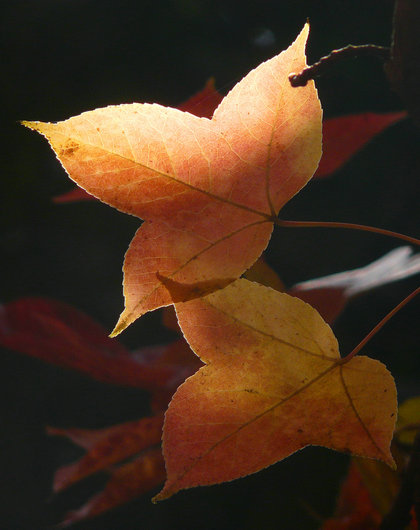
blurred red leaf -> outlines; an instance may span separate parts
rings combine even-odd
[[[105,329],[88,316],[66,304],[46,298],[22,298],[0,307],[0,345],[15,351],[36,357],[50,363],[84,372],[93,378],[103,382],[136,387],[151,390],[164,386],[173,376],[173,368],[163,365],[155,366],[137,361],[120,342],[108,337]]]
[[[391,125],[407,116],[406,112],[393,112],[380,114],[370,112],[333,118],[325,120],[323,124],[323,154],[318,169],[313,178],[327,176],[335,171],[344,164],[359,150],[375,136]]]
[[[69,512],[66,516],[64,520],[59,526],[63,528],[82,520],[98,515],[110,509],[125,503],[151,490],[161,484],[165,478],[165,468],[160,448],[154,448],[145,452],[137,458],[132,461],[112,470],[110,479],[107,483],[103,491],[94,496],[83,506],[78,510]]]
[[[152,393],[151,402],[151,408],[156,413],[161,411],[165,411],[177,387],[198,370],[203,364],[191,349],[186,340],[182,338],[166,346],[161,356],[156,358],[154,365],[156,368],[168,366],[172,367],[173,377],[168,381],[167,385],[157,389]]]
[[[210,78],[203,89],[178,106],[177,109],[188,112],[199,117],[205,117],[210,119],[218,106],[222,102],[223,97],[215,88],[214,78]]]
[[[52,198],[53,202],[58,204],[72,202],[88,200],[88,201],[92,200],[97,201],[97,199],[83,189],[78,187],[76,187],[71,190],[67,192],[54,197]]]
[[[376,509],[373,504],[368,491],[364,485],[359,471],[356,465],[352,462],[349,469],[348,474],[341,487],[337,503],[336,511],[334,517],[325,520],[321,530],[373,530],[378,528],[382,518],[380,513]]]
[[[8,330],[10,339],[11,324],[16,331],[16,323],[30,324],[33,335],[25,332],[24,340],[12,340],[15,349],[32,344],[32,352],[50,362],[53,345],[57,347],[61,365],[69,366],[69,353],[72,368],[76,368],[72,358],[73,354],[78,355],[74,344],[68,349],[66,333],[61,334],[72,322],[77,330],[84,323],[84,337],[78,346],[82,347],[83,340],[89,341],[90,330],[96,345],[111,342],[120,353],[117,362],[127,355],[139,370],[145,369],[149,375],[163,373],[170,376],[160,379],[159,384],[150,384],[152,407],[157,415],[103,429],[47,428],[48,434],[66,437],[86,450],[86,454],[74,463],[59,468],[55,474],[52,490],[57,493],[77,482],[99,471],[109,471],[111,475],[103,490],[92,498],[81,509],[68,513],[61,526],[65,527],[84,519],[95,516],[145,493],[164,482],[165,476],[164,463],[160,445],[164,411],[178,385],[195,372],[202,364],[184,339],[179,339],[168,345],[160,345],[141,348],[130,354],[116,341],[108,338],[104,330],[89,318],[68,306],[51,300],[37,299],[24,299],[21,304],[16,302],[13,307],[16,311],[8,311],[9,307],[3,307],[0,323],[3,333]],[[39,331],[45,331],[44,327],[36,329],[37,321],[32,314],[36,309],[43,317],[47,312],[51,318],[52,327],[46,337]],[[116,464],[136,455],[140,455],[135,460],[115,468]],[[100,365],[109,360],[98,354],[97,360]],[[41,354],[43,346],[46,346],[47,354]],[[96,368],[87,372],[92,376]]]
[[[154,417],[144,418],[140,420],[113,426],[109,428],[98,430],[70,429],[64,429],[48,428],[49,434],[65,436],[88,450],[87,454],[77,461],[69,465],[61,467],[55,474],[53,488],[54,492],[61,491],[76,482],[92,474],[109,467],[114,464],[139,453],[155,445],[160,444],[163,421],[163,416],[159,415]]]
[[[96,495],[81,508],[68,514],[61,526],[68,526],[83,519],[95,516],[145,493],[164,482],[165,476],[163,457],[160,450],[155,447],[160,444],[163,421],[163,414],[175,390],[186,378],[194,373],[202,364],[183,338],[168,345],[142,348],[132,354],[139,364],[155,370],[168,369],[173,375],[163,385],[152,392],[152,409],[156,412],[156,416],[97,430],[48,428],[48,434],[65,436],[86,450],[86,454],[76,462],[58,469],[55,475],[53,489],[56,493],[92,474],[102,470],[111,470],[111,478],[106,484],[104,490]],[[140,453],[140,457],[115,469],[110,467]]]

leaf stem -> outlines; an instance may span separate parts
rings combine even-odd
[[[390,48],[371,44],[367,44],[363,45],[349,45],[345,47],[331,51],[328,55],[323,57],[315,63],[305,68],[299,73],[292,73],[288,76],[292,87],[299,87],[306,86],[307,82],[321,75],[331,67],[331,65],[349,58],[355,58],[361,56],[374,56],[384,61],[390,58]]]
[[[358,230],[363,231],[377,233],[382,235],[389,236],[403,240],[414,245],[420,246],[420,240],[413,237],[398,233],[393,231],[370,226],[351,223],[341,222],[308,221],[288,221],[277,219],[274,222],[277,226],[295,228],[307,228],[311,227],[328,228],[337,228]]]
[[[368,334],[349,354],[342,358],[340,364],[344,364],[351,360],[354,356],[358,354],[361,349],[369,342],[372,337],[378,333],[387,322],[399,311],[409,302],[416,296],[420,293],[420,287],[419,287],[413,291],[383,318]]]

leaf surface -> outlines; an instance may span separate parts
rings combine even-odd
[[[214,79],[210,78],[203,89],[184,102],[177,106],[178,109],[192,114],[199,117],[211,118],[215,110],[223,99],[223,97],[215,88],[214,83]],[[77,187],[67,192],[53,198],[54,203],[64,203],[78,201],[91,200],[96,199],[82,188]]]
[[[70,177],[80,186],[93,195],[122,211],[146,220],[133,239],[125,257],[124,272],[125,309],[114,331],[118,334],[143,313],[171,303],[171,296],[156,276],[157,272],[182,284],[211,281],[215,279],[235,279],[254,263],[268,243],[272,229],[272,216],[307,183],[316,169],[321,155],[321,108],[313,82],[302,88],[292,88],[288,80],[289,73],[305,68],[305,47],[309,29],[307,24],[296,40],[287,50],[256,68],[234,87],[217,108],[211,120],[160,105],[140,104],[112,106],[88,112],[59,123],[24,122],[26,126],[38,131],[47,138]]]
[[[355,357],[346,363],[340,363],[337,341],[329,327],[315,310],[297,298],[242,279],[202,299],[176,305],[179,323],[190,345],[206,365],[179,387],[172,400],[165,417],[163,446],[168,478],[164,488],[155,500],[167,498],[181,489],[232,480],[260,470],[311,444],[382,460],[391,465],[393,461],[389,448],[396,417],[396,392],[393,379],[382,363],[365,357]]]

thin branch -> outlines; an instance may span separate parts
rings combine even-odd
[[[388,321],[409,302],[416,296],[420,293],[420,287],[413,291],[381,320],[368,334],[351,352],[342,359],[342,363],[346,363],[351,360],[354,356],[358,354],[361,349],[370,341],[373,336],[377,334]]]
[[[288,221],[277,219],[273,221],[276,225],[281,227],[302,228],[310,228],[314,227],[325,228],[335,228],[350,229],[375,233],[396,238],[401,239],[413,245],[420,246],[420,240],[413,237],[398,233],[393,231],[370,226],[351,223],[339,222],[309,221]]]
[[[288,76],[292,87],[299,87],[306,86],[307,82],[324,73],[330,69],[332,65],[346,59],[359,57],[360,56],[373,56],[385,61],[389,59],[390,53],[390,48],[371,44],[364,45],[350,45],[333,51],[328,55],[323,57],[315,63],[305,68],[299,73],[292,73]]]

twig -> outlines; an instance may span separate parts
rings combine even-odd
[[[420,287],[413,291],[384,317],[368,334],[352,351],[341,360],[343,364],[351,360],[354,356],[358,354],[361,349],[371,340],[373,336],[377,334],[389,320],[417,295],[420,294]]]
[[[353,223],[321,221],[291,221],[274,218],[273,223],[280,227],[301,228],[336,228],[357,230],[375,233],[400,239],[414,245],[420,246],[420,240],[416,238],[402,234],[393,231],[370,226],[362,225]]]
[[[333,51],[328,55],[323,57],[315,63],[305,68],[299,73],[291,73],[289,76],[289,81],[293,87],[300,87],[305,86],[309,80],[321,75],[330,68],[330,66],[343,60],[350,58],[355,58],[361,56],[373,56],[385,61],[389,59],[390,53],[390,48],[371,44],[364,45],[350,45]]]

